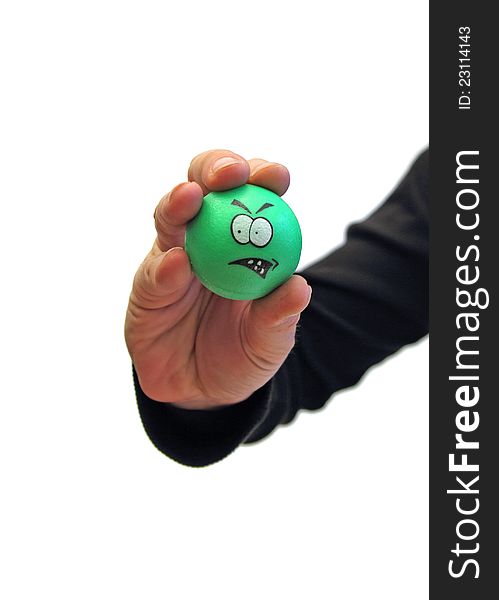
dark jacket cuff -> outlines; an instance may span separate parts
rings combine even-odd
[[[150,399],[141,389],[135,368],[132,364],[133,376],[139,412],[146,433],[157,449],[179,463],[195,467],[206,466],[222,459],[231,453],[242,443],[250,438],[253,433],[264,420],[269,410],[272,384],[271,380],[246,400],[236,404],[207,410],[192,410],[180,408],[167,403],[160,402]]]

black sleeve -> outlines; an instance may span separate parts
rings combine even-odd
[[[162,452],[180,463],[191,466],[204,466],[224,458],[242,443],[254,442],[264,437],[280,424],[289,423],[300,409],[314,410],[323,406],[333,393],[356,383],[368,369],[405,345],[421,338],[428,332],[428,250],[429,156],[426,150],[416,160],[409,171],[385,202],[366,219],[349,227],[345,244],[302,272],[313,289],[312,301],[301,317],[294,348],[273,379],[246,400],[236,405],[210,410],[186,410],[152,400],[141,391],[135,368],[133,374],[139,410],[144,428],[154,445]]]

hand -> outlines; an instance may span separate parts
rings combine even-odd
[[[202,409],[237,403],[245,399],[272,378],[294,345],[296,328],[300,315],[310,300],[311,290],[303,277],[295,275],[269,295],[253,301],[234,301],[217,296],[204,287],[192,272],[189,260],[183,248],[186,223],[194,217],[201,207],[204,195],[211,191],[229,189],[248,183],[265,187],[282,196],[289,186],[289,173],[284,166],[259,159],[246,160],[228,150],[212,150],[199,155],[192,161],[188,171],[188,182],[179,184],[159,202],[154,214],[157,236],[152,248],[135,275],[125,320],[125,339],[143,391],[150,398],[185,408]]]

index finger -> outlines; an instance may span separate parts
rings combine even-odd
[[[249,165],[245,159],[239,155],[229,150],[218,149],[220,150],[209,150],[198,155],[192,160],[188,170],[188,180],[195,182],[201,186],[204,196],[211,191],[220,191],[238,187],[246,183],[250,174],[250,169]]]
[[[285,193],[289,186],[290,178],[288,169],[280,163],[270,162],[260,158],[254,158],[248,161],[239,155],[229,150],[211,150],[200,154],[193,159],[188,171],[188,179],[197,183],[201,186],[204,196],[211,191],[218,191],[230,189],[248,183],[264,187],[281,196]]]

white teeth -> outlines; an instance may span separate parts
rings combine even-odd
[[[263,278],[265,278],[269,270],[272,265],[268,261],[264,259],[250,258],[245,258],[238,261],[234,261],[228,264],[239,264],[248,268],[252,270],[256,273]]]

